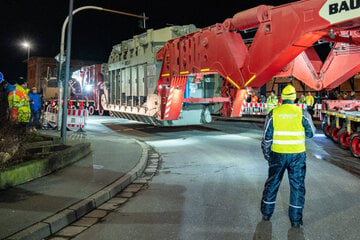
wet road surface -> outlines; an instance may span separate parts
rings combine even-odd
[[[147,189],[141,191],[127,203],[104,218],[104,220],[78,235],[75,239],[207,239],[360,239],[360,184],[359,177],[331,163],[332,159],[340,159],[348,153],[335,150],[334,145],[319,134],[312,140],[307,140],[308,151],[306,185],[307,192],[304,213],[304,230],[291,229],[287,215],[289,192],[289,186],[286,174],[279,190],[275,212],[271,222],[262,222],[259,207],[263,186],[267,177],[267,163],[263,158],[260,148],[260,140],[262,136],[262,124],[242,122],[224,122],[220,121],[204,126],[181,127],[160,129],[153,126],[124,121],[119,124],[104,124],[108,127],[124,136],[134,137],[153,146],[162,155],[162,162],[158,175],[153,178]]]

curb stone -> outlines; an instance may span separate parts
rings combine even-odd
[[[4,239],[11,240],[43,239],[49,237],[62,229],[69,225],[96,208],[97,207],[114,197],[129,185],[143,173],[147,165],[150,146],[140,141],[134,140],[140,145],[142,149],[141,157],[137,165],[128,173],[124,175],[114,182],[95,193],[84,199],[53,215],[41,221],[18,232]],[[73,213],[73,215],[64,214],[66,210]],[[75,231],[77,236],[81,231]],[[75,229],[80,229],[79,227]],[[72,216],[75,215],[75,218]]]

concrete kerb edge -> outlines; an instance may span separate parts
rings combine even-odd
[[[146,167],[148,158],[148,153],[150,149],[150,146],[140,141],[136,140],[134,141],[142,147],[142,154],[139,161],[136,166],[127,173],[111,184],[86,198],[53,215],[6,238],[10,240],[27,239],[42,239],[48,237],[79,219],[87,213],[109,200],[129,185],[142,174]],[[37,231],[31,230],[35,228]]]

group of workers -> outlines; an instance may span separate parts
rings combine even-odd
[[[267,98],[263,95],[262,95],[258,98],[255,91],[251,91],[249,95],[248,102],[255,103],[266,103],[267,105],[267,111],[268,113],[273,109],[280,103],[283,101],[282,96],[279,100],[275,92],[276,91],[271,91],[271,92],[268,98]],[[313,108],[315,103],[315,99],[312,95],[310,91],[309,91],[307,95],[307,96],[302,95],[297,101],[295,100],[297,103],[306,104],[307,108],[307,110],[311,112]]]
[[[8,94],[9,114],[10,121],[18,125],[18,127],[24,131],[35,132],[40,124],[39,123],[41,107],[41,101],[40,96],[37,92],[36,87],[32,87],[31,91],[27,88],[27,83],[23,81],[13,85],[7,82],[6,90]]]

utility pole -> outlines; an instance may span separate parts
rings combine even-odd
[[[72,15],[73,9],[73,1],[75,0],[70,0],[69,9],[69,14],[68,19],[69,17],[69,22],[67,32],[67,44],[66,55],[66,59],[65,63],[66,63],[65,75],[64,90],[65,88],[64,95],[64,102],[61,126],[61,136],[63,144],[66,144],[66,136],[67,126],[66,128],[67,120],[67,109],[68,101],[67,103],[68,94],[68,90],[67,92],[70,72],[70,68],[71,50],[72,28],[72,24],[73,14]]]

